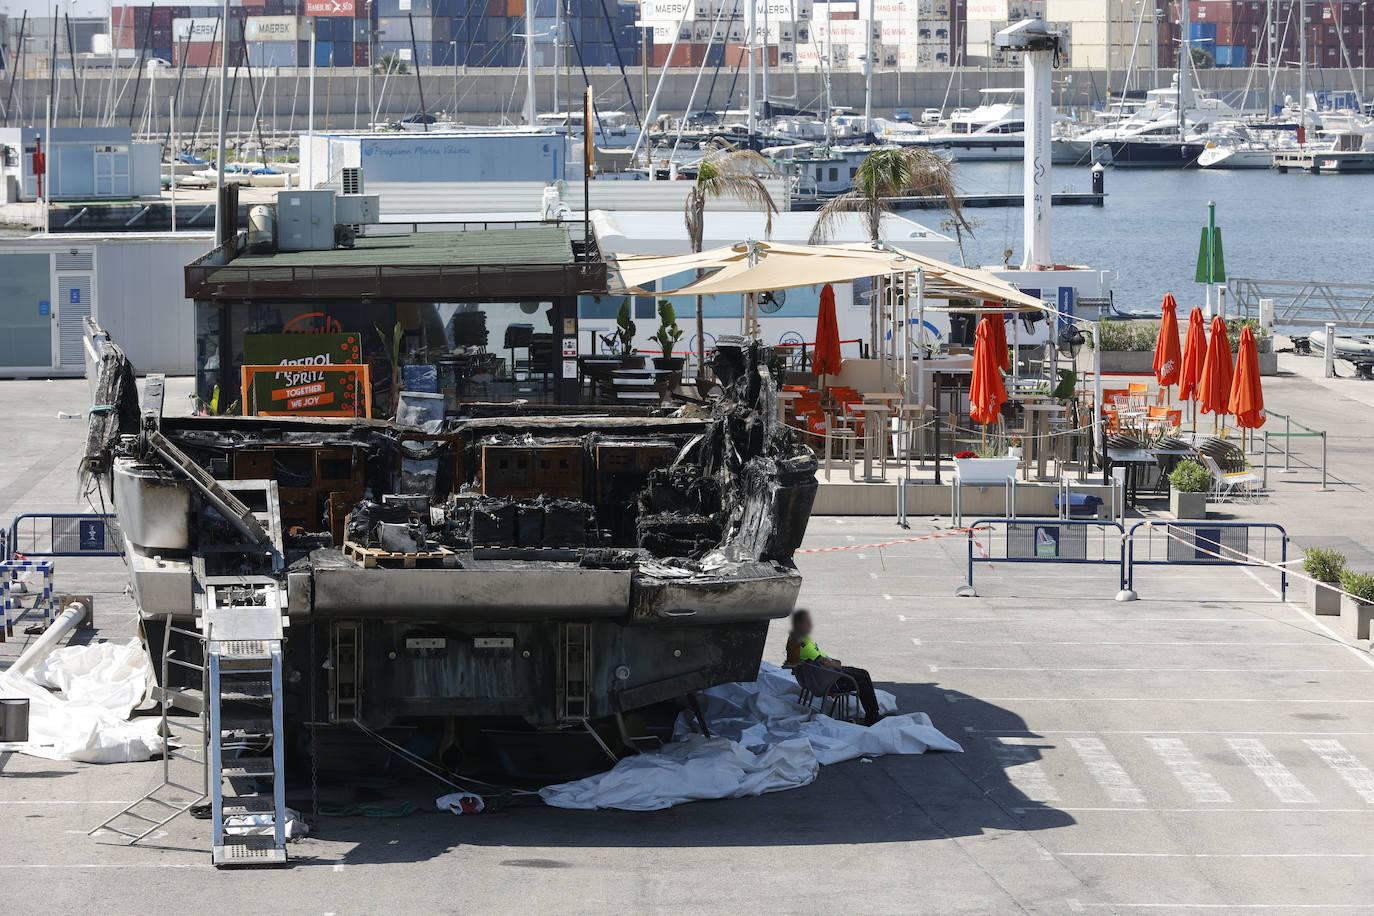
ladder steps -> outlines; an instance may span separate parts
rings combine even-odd
[[[270,777],[274,775],[273,762],[270,757],[241,757],[222,762],[221,773],[223,778],[246,777]]]
[[[272,697],[271,683],[266,681],[247,681],[222,685],[220,695],[220,702],[255,702],[270,701]]]
[[[222,809],[224,817],[263,814],[275,814],[274,801],[270,798],[263,798],[251,796],[224,797]]]
[[[286,863],[286,850],[276,846],[272,837],[235,837],[225,836],[221,844],[213,849],[213,861],[215,865],[232,866],[260,866]]]

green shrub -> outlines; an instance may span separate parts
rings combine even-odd
[[[1098,337],[1103,351],[1124,351],[1145,352],[1152,351],[1155,347],[1158,335],[1159,323],[1144,321],[1112,321],[1101,318],[1098,323]]]
[[[1374,603],[1374,575],[1355,572],[1347,568],[1342,570],[1339,578],[1340,588],[1364,603]]]
[[[1307,550],[1303,560],[1303,569],[1310,576],[1320,582],[1331,584],[1339,582],[1345,569],[1346,559],[1345,555],[1337,551],[1317,548]]]
[[[1203,465],[1196,461],[1188,459],[1181,461],[1169,475],[1171,486],[1180,492],[1204,492],[1211,488],[1211,474]]]

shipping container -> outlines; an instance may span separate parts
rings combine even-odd
[[[296,41],[272,41],[270,42],[251,42],[246,46],[247,62],[252,67],[287,67],[296,66],[298,61]],[[301,62],[305,64],[305,58],[300,58]]]
[[[213,67],[219,65],[221,44],[217,42],[189,42],[175,47],[173,65],[181,67],[184,59],[186,67]]]
[[[699,66],[703,65],[707,45],[696,43],[679,43],[674,50],[670,45],[654,46],[650,60],[651,66],[658,67],[672,66],[677,67]],[[710,47],[720,47],[718,44]]]
[[[404,16],[378,19],[378,30],[380,38],[387,41],[408,41],[413,37],[416,42],[433,42],[433,18],[414,17],[408,18]]]
[[[369,46],[365,43],[355,43],[353,46],[353,65],[356,67],[365,67],[369,66]]]
[[[418,17],[424,16],[431,17],[451,15],[451,5],[450,0],[374,0],[373,6],[378,18],[404,17],[408,14]]]
[[[1248,65],[1248,48],[1243,45],[1236,45],[1232,46],[1225,46],[1227,50],[1226,61],[1224,64],[1219,60],[1217,64],[1237,68],[1242,68]]]

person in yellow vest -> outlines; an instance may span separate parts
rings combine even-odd
[[[802,664],[814,664],[841,671],[853,679],[857,687],[857,693],[865,714],[864,725],[871,726],[882,718],[871,677],[865,669],[843,665],[840,660],[829,657],[816,643],[812,637],[813,624],[809,612],[800,609],[791,616],[792,628],[786,644],[786,666],[790,669]]]

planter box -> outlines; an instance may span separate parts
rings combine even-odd
[[[1154,351],[1124,351],[1104,350],[1101,355],[1102,369],[1103,373],[1113,373],[1132,374],[1153,376]],[[1277,354],[1272,352],[1258,352],[1258,364],[1261,376],[1277,376]]]
[[[955,458],[954,461],[960,482],[966,485],[1000,485],[1006,483],[1007,478],[1015,476],[1021,459],[1014,457],[1002,457],[1000,458]]]
[[[1170,487],[1170,509],[1175,518],[1180,520],[1189,519],[1205,519],[1207,515],[1207,492],[1184,492]]]
[[[1307,587],[1308,604],[1313,613],[1320,616],[1339,616],[1341,612],[1341,594],[1336,586],[1308,581]]]
[[[1367,641],[1370,637],[1370,621],[1374,614],[1374,604],[1362,602],[1343,594],[1340,599],[1340,615],[1342,627],[1346,634],[1359,641]]]

